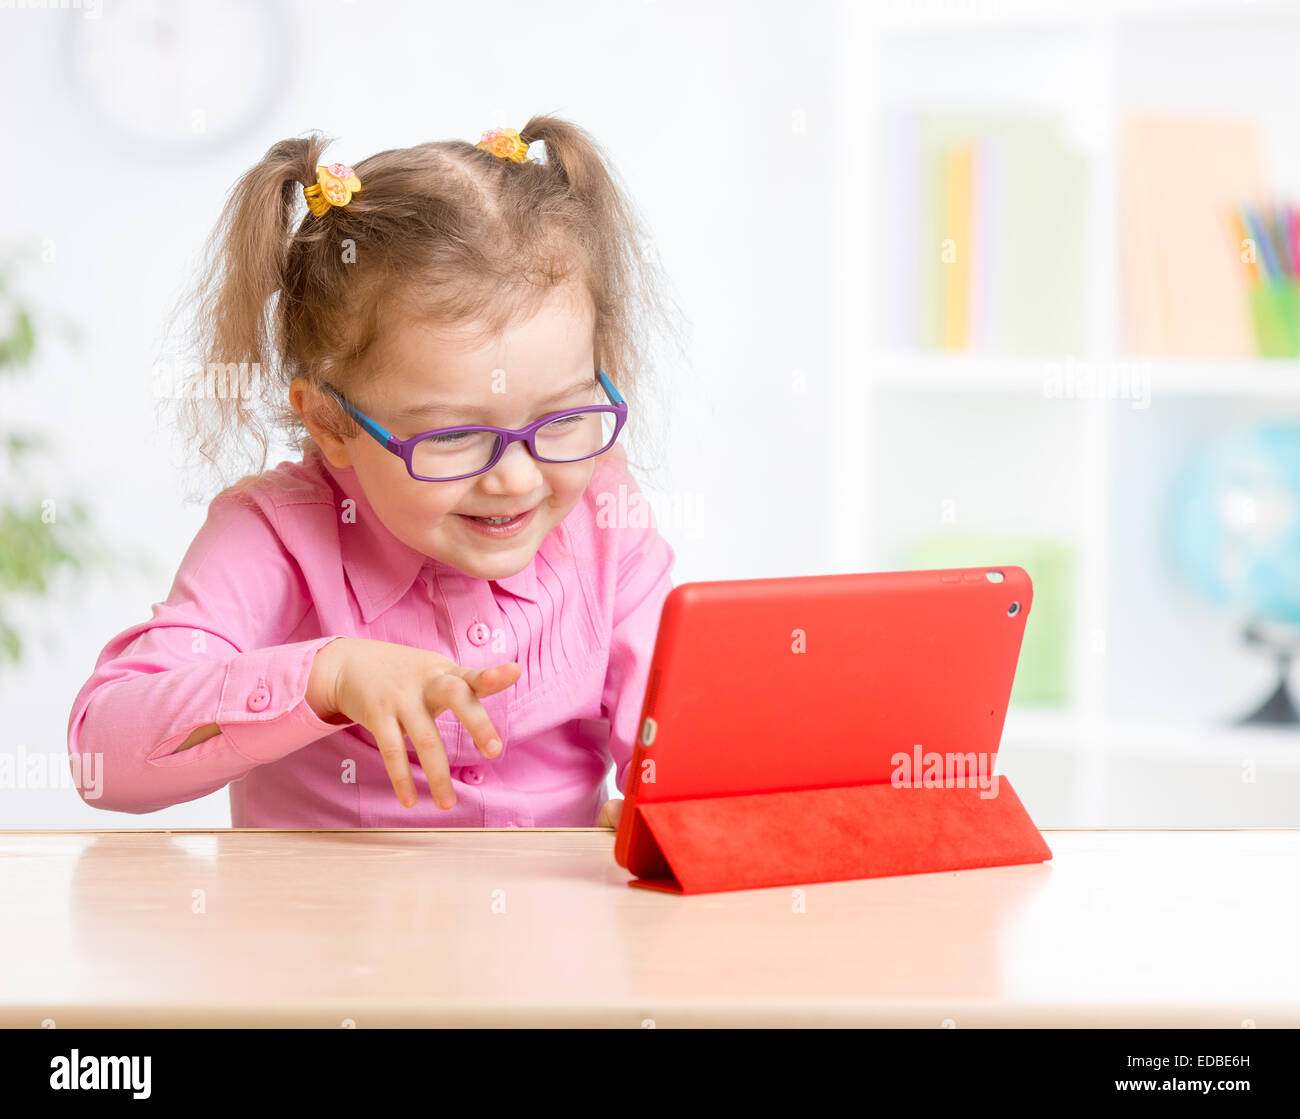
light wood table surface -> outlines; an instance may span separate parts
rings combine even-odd
[[[7,1027],[265,1026],[364,1027],[835,1025],[1300,1027],[1300,829],[1150,830],[1044,830],[1053,863],[683,896],[627,887],[629,876],[613,859],[614,832],[604,829],[279,830],[0,832],[0,1025]]]

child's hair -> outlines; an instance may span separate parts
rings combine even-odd
[[[306,208],[302,187],[312,185],[329,140],[317,133],[278,142],[236,183],[208,243],[204,271],[187,304],[188,346],[197,352],[190,383],[178,394],[181,432],[219,474],[225,461],[258,465],[231,488],[249,485],[265,469],[272,434],[306,450],[311,436],[287,399],[293,378],[327,381],[346,396],[376,372],[366,362],[381,325],[395,315],[446,327],[482,321],[486,338],[535,311],[550,291],[572,281],[584,286],[595,308],[595,358],[630,404],[628,433],[636,429],[653,339],[679,341],[660,265],[633,207],[591,135],[570,122],[547,115],[533,117],[519,133],[524,142],[544,141],[545,161],[514,162],[457,139],[380,152],[353,165],[363,187],[347,204],[314,217]],[[361,429],[330,399],[317,416],[324,429],[351,437]],[[259,391],[214,391],[214,368],[227,389],[233,377]]]

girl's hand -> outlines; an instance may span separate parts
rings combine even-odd
[[[515,661],[482,669],[464,667],[437,652],[376,640],[339,637],[321,648],[314,657],[306,698],[319,717],[326,721],[339,714],[365,727],[374,737],[399,800],[408,808],[417,802],[403,734],[411,739],[438,807],[448,810],[456,804],[446,753],[433,719],[448,708],[460,719],[485,757],[496,757],[503,746],[479,698],[513,686],[523,671]]]
[[[603,827],[618,828],[623,804],[623,798],[606,801],[600,812],[596,827]]]

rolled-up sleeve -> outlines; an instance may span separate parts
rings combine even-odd
[[[610,723],[609,749],[614,765],[615,784],[620,794],[624,794],[648,680],[649,670],[664,600],[672,589],[671,572],[676,557],[672,548],[651,523],[643,527],[622,527],[618,531],[622,548],[619,558],[610,652],[602,702]],[[629,473],[625,479],[632,493],[640,493]]]
[[[109,642],[73,703],[68,726],[68,745],[74,774],[98,773],[99,781],[76,781],[87,804],[112,811],[145,813],[209,795],[263,763],[274,761],[352,723],[322,721],[306,701],[307,684],[316,652],[342,633],[282,645],[312,607],[299,567],[283,546],[272,514],[240,495],[222,495],[213,501],[206,520],[185,555],[166,601],[154,605],[152,619],[129,627]],[[217,724],[218,734],[182,752],[175,749],[199,727]]]

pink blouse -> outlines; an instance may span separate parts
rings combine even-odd
[[[638,511],[649,510],[625,464],[613,454],[601,457],[583,500],[544,539],[528,568],[505,579],[481,580],[411,548],[383,528],[351,470],[334,468],[311,443],[303,459],[269,469],[244,495],[218,494],[181,564],[166,601],[152,606],[152,617],[111,639],[73,703],[67,731],[70,754],[95,755],[98,796],[85,802],[107,810],[141,814],[202,797],[228,785],[234,827],[495,827],[594,826],[605,797],[604,783],[612,759],[617,789],[624,791],[662,605],[670,588],[674,551]],[[457,804],[438,810],[409,737],[405,742],[419,801],[409,810],[399,803],[373,736],[359,723],[332,724],[319,719],[304,697],[316,650],[340,636],[368,638],[436,650],[462,665],[483,667],[517,660],[523,673],[513,686],[481,700],[505,747],[495,759],[484,758],[451,710],[434,720],[447,751]],[[215,722],[221,733],[182,752],[175,750],[195,729]],[[355,515],[341,516],[344,498],[355,500]]]

